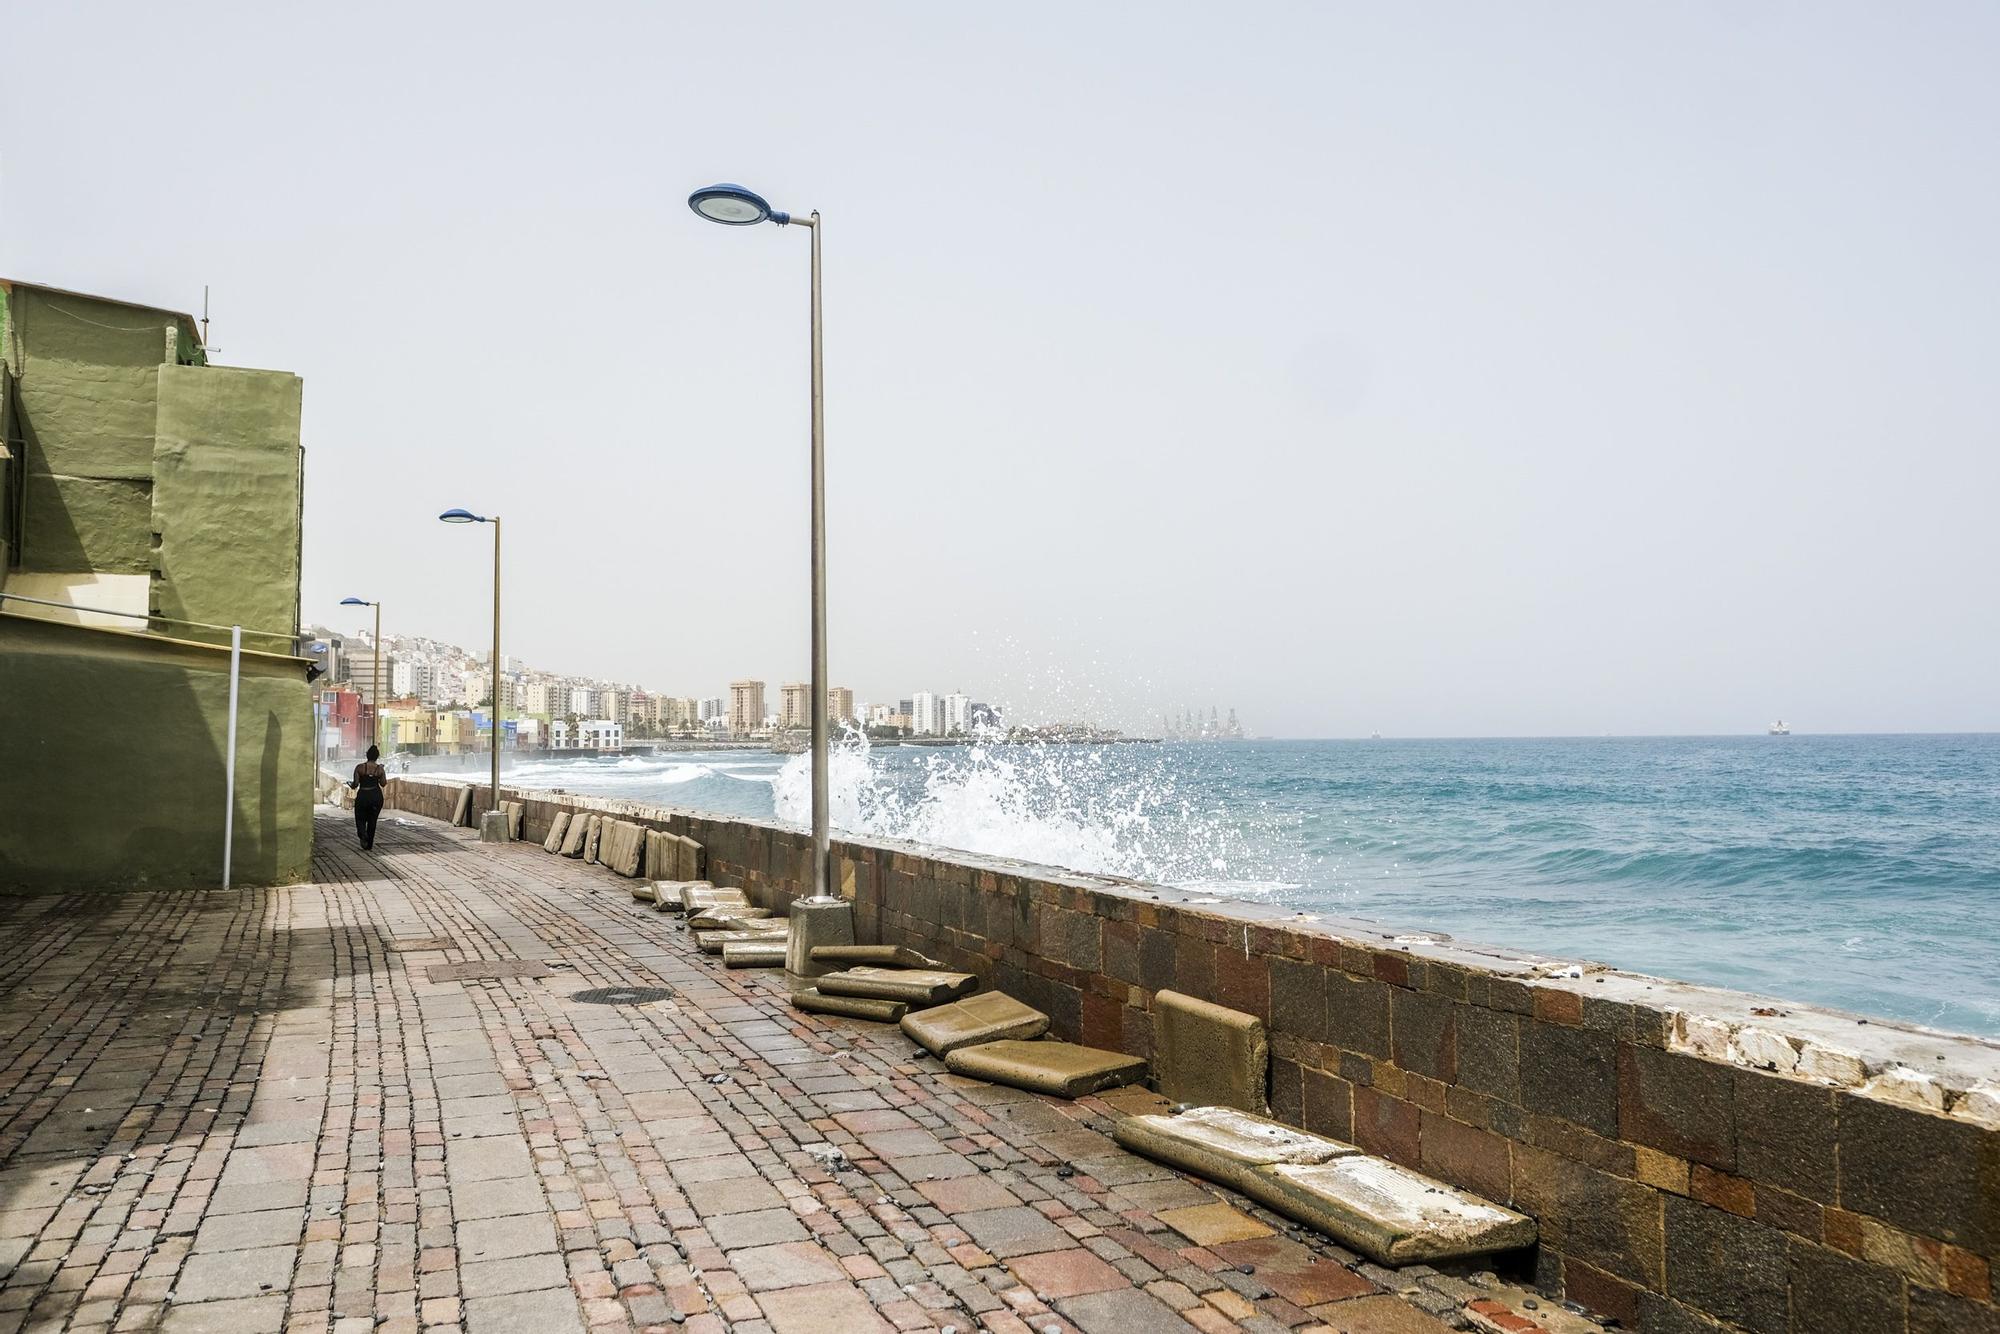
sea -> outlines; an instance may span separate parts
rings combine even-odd
[[[834,827],[1190,888],[1202,894],[1371,920],[1396,931],[1423,930],[1981,1035],[2000,1036],[2000,734],[1844,736],[1266,741],[1102,745],[873,746],[846,738],[830,765]],[[527,761],[508,768],[508,782],[805,824],[810,812],[808,758],[749,751]]]

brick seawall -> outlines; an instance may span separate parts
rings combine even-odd
[[[1283,913],[1264,905],[1196,903],[1172,889],[906,844],[835,840],[830,875],[854,906],[860,939],[912,945],[1050,1012],[1056,1036],[1150,1057],[1152,992],[1169,987],[1258,1015],[1270,1026],[1274,1114],[1531,1213],[1540,1223],[1537,1281],[1642,1331],[1906,1331],[1910,1334],[2000,1334],[1992,1274],[2000,1249],[2000,1043],[1626,973],[1596,964],[1465,945],[1433,933],[1394,934],[1374,923]],[[609,799],[503,788],[525,804],[524,838],[542,839],[559,811],[598,811],[693,837],[706,847],[708,877],[777,908],[801,893],[809,877],[810,838],[802,829]],[[390,807],[449,820],[461,783],[403,777],[390,784]]]

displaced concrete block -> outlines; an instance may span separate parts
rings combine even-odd
[[[814,987],[792,992],[790,1000],[792,1006],[803,1011],[872,1020],[885,1023],[895,1023],[903,1017],[908,1007],[902,1002],[884,999],[824,994]]]
[[[1040,1037],[1048,1030],[1049,1016],[1001,992],[986,992],[947,1004],[910,1013],[901,1022],[902,1031],[934,1056],[943,1057],[963,1047],[1001,1040],[1028,1040]]]
[[[1267,1096],[1269,1051],[1265,1025],[1255,1016],[1170,990],[1160,990],[1154,996],[1154,1066],[1158,1091],[1174,1102],[1204,1106],[1226,1106],[1261,1115],[1269,1113]]]
[[[1890,1066],[1868,1082],[1860,1091],[1865,1096],[1871,1096],[1887,1102],[1927,1112],[1944,1112],[1945,1100],[1943,1087],[1929,1076],[1904,1066]]]
[[[587,817],[585,843],[582,857],[585,862],[594,864],[599,862],[605,818],[596,814],[592,814]]]
[[[1866,1080],[1866,1068],[1864,1062],[1854,1054],[1807,1041],[1799,1049],[1796,1070],[1799,1075],[1838,1087],[1858,1087]]]
[[[1538,1235],[1535,1220],[1400,1166],[1365,1155],[1352,1155],[1313,1165],[1278,1165],[1255,1170],[1243,1191],[1276,1212],[1318,1230],[1383,1265],[1399,1266],[1487,1254],[1530,1246]]]
[[[811,953],[817,948],[855,944],[854,913],[850,902],[838,899],[822,900],[808,898],[792,902],[789,914],[793,925],[786,968],[788,984],[796,986],[799,981],[820,977],[839,970],[832,965],[814,960]]]
[[[559,811],[556,816],[542,845],[545,851],[551,853],[558,853],[564,844],[572,817],[569,811]]]
[[[746,923],[775,916],[770,909],[736,905],[704,907],[689,914],[687,920],[689,930],[698,932],[712,930],[741,930]]]
[[[505,809],[482,812],[480,824],[480,842],[504,843],[510,841],[508,830],[508,817]]]
[[[1061,1042],[1004,1040],[957,1049],[946,1057],[947,1068],[953,1073],[1066,1098],[1073,1098],[1144,1079],[1147,1064],[1138,1057]]]
[[[2000,1083],[1981,1081],[1974,1084],[1963,1093],[1952,1109],[1952,1116],[2000,1131]]]
[[[464,787],[459,790],[455,803],[451,824],[456,827],[469,826],[472,803],[472,791],[470,787]]]
[[[518,841],[521,837],[525,813],[524,803],[518,801],[504,801],[502,804],[507,814],[509,840]]]
[[[1356,1146],[1310,1133],[1233,1108],[1208,1106],[1189,1109],[1177,1115],[1144,1115],[1128,1117],[1113,1126],[1113,1138],[1131,1151],[1239,1190],[1245,1190],[1250,1172],[1277,1165],[1315,1165],[1361,1152]]]
[[[603,826],[604,840],[600,850],[600,860],[610,869],[623,876],[637,876],[641,868],[645,828],[632,822],[606,819]]]
[[[648,879],[675,881],[680,879],[680,853],[678,843],[675,836],[664,831],[649,828],[646,832],[645,875]]]
[[[574,812],[571,817],[560,852],[564,857],[579,858],[583,855],[586,846],[590,816],[582,812]]]
[[[682,882],[681,899],[683,911],[694,912],[708,907],[753,906],[743,888],[715,886],[705,881]]]
[[[886,967],[937,969],[941,967],[939,963],[908,947],[889,945],[862,945],[849,944],[815,946],[809,951],[812,962],[844,966],[863,965]]]
[[[785,962],[786,942],[783,933],[771,933],[769,939],[731,942],[724,944],[720,953],[727,968],[782,968]]]
[[[822,975],[816,983],[822,993],[898,1000],[915,1007],[936,1005],[966,995],[978,984],[975,975],[936,970],[892,969],[862,966]]]
[[[677,878],[688,881],[701,879],[702,845],[686,835],[675,836],[678,867]]]
[[[743,929],[703,931],[694,936],[697,947],[704,954],[720,955],[728,945],[734,943],[771,941],[786,942],[789,932],[782,920],[774,919],[769,922],[748,922]]]

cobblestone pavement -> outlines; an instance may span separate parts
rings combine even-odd
[[[606,870],[390,813],[373,855],[360,852],[344,814],[320,812],[314,884],[273,890],[29,896],[0,903],[0,1329],[542,1334],[658,1330],[849,1334],[938,1328],[1016,1334],[1312,1329],[1365,1334],[1435,1334],[1453,1324],[1512,1329],[1487,1288],[1421,1269],[1390,1274],[1110,1143],[1108,1121],[1151,1095],[1062,1103],[949,1076],[889,1028],[792,1012],[775,975],[725,971]],[[673,998],[642,1005],[584,1004],[574,993],[622,984],[672,988]],[[521,960],[548,964],[546,976],[433,978],[442,968]]]

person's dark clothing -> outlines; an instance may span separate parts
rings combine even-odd
[[[372,849],[378,820],[384,801],[384,776],[378,766],[362,765],[356,767],[354,811],[358,838],[364,850]]]

